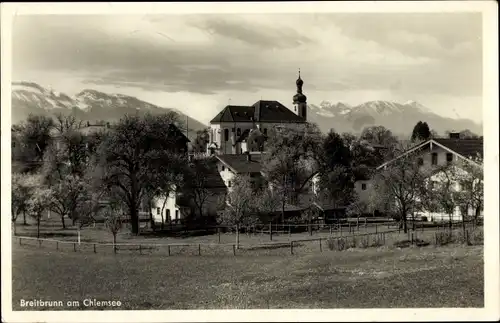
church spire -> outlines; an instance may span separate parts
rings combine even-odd
[[[300,71],[300,67],[298,73],[298,78],[296,81],[297,90],[297,94],[294,95],[293,100],[294,103],[302,103],[306,102],[307,99],[305,95],[303,94],[302,87],[304,83],[302,79],[301,78]]]

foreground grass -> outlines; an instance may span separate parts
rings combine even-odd
[[[100,300],[118,300],[123,304],[119,309],[189,309],[264,308],[359,308],[382,307],[483,307],[483,252],[480,246],[466,247],[462,246],[397,249],[373,248],[339,252],[332,251],[307,253],[290,256],[276,255],[260,256],[243,254],[236,256],[199,256],[195,257],[127,254],[118,255],[83,253],[13,245],[12,273],[13,277],[13,310],[52,310],[72,309],[67,307],[49,308],[21,308],[20,301],[33,299],[66,301],[90,298]],[[81,307],[76,309],[99,309]]]

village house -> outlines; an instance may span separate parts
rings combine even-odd
[[[436,138],[430,139],[413,147],[395,158],[377,167],[377,170],[382,170],[398,159],[411,154],[415,157],[422,170],[429,171],[431,175],[428,179],[431,185],[437,185],[443,181],[442,173],[437,173],[433,171],[441,166],[449,165],[454,167],[454,171],[461,172],[465,171],[461,165],[464,162],[482,169],[483,166],[481,160],[483,153],[483,139],[461,139],[458,133],[450,133],[449,138]],[[416,217],[424,216],[429,221],[449,221],[450,215],[438,210],[426,210],[415,214]],[[463,215],[459,207],[457,205],[451,217],[452,220],[461,220]],[[366,181],[366,191],[364,198],[368,199],[373,189],[373,183],[370,181]],[[478,211],[481,217],[483,214],[483,210],[476,210],[469,208],[466,215],[473,216]],[[457,182],[453,182],[453,188],[457,191],[462,189]]]

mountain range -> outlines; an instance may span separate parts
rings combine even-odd
[[[433,130],[442,135],[446,131],[461,131],[467,129],[479,135],[482,135],[482,125],[467,119],[457,119],[444,117],[434,113],[429,109],[417,102],[413,101],[409,101],[403,104],[389,101],[369,101],[356,106],[351,106],[345,103],[340,102],[335,104],[327,101],[323,101],[318,105],[309,104],[309,120],[318,124],[322,131],[327,131],[332,128],[337,132],[347,132],[360,133],[364,127],[375,125],[381,125],[392,131],[395,135],[407,136],[412,132],[413,128],[418,121],[427,122],[431,130]]]
[[[12,123],[17,123],[23,120],[31,113],[37,114],[52,115],[61,112],[66,113],[70,112],[74,114],[81,120],[92,122],[104,120],[112,122],[119,120],[124,114],[147,113],[160,114],[171,109],[179,113],[181,121],[187,121],[190,139],[198,131],[208,126],[188,116],[177,109],[162,107],[143,101],[134,97],[121,94],[110,94],[90,89],[86,89],[74,96],[71,96],[45,88],[36,83],[30,82],[13,82],[12,87]],[[466,119],[456,119],[439,116],[417,102],[411,101],[402,104],[388,101],[371,101],[355,106],[351,106],[342,102],[334,103],[323,101],[319,105],[309,104],[308,119],[313,122],[317,123],[322,131],[326,132],[333,128],[338,132],[347,132],[360,133],[364,127],[375,125],[381,125],[391,130],[394,134],[408,136],[418,121],[427,122],[430,128],[441,135],[446,131],[459,131],[467,129],[482,136],[482,125]]]
[[[86,89],[72,97],[62,93],[45,88],[36,83],[30,82],[12,82],[12,111],[11,115],[12,123],[17,123],[25,119],[30,113],[46,115],[54,115],[58,113],[66,113],[70,112],[76,116],[79,120],[88,121],[92,123],[103,121],[113,122],[118,120],[126,114],[144,114],[146,113],[161,114],[172,109],[179,114],[181,120],[186,124],[189,129],[189,137],[191,138],[195,135],[196,131],[207,127],[207,126],[175,109],[169,108],[164,108],[138,99],[134,97],[121,94],[109,94],[90,89]]]

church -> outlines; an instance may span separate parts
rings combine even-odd
[[[292,111],[279,102],[271,100],[260,100],[250,106],[242,105],[228,105],[221,111],[210,121],[209,142],[207,149],[207,153],[211,155],[234,154],[242,154],[254,150],[248,146],[248,138],[253,131],[257,131],[265,137],[267,133],[272,127],[280,125],[288,127],[302,127],[307,121],[307,98],[303,93],[302,88],[304,83],[300,76],[300,70],[296,84],[297,88],[296,93],[293,97],[293,107],[294,111]]]

